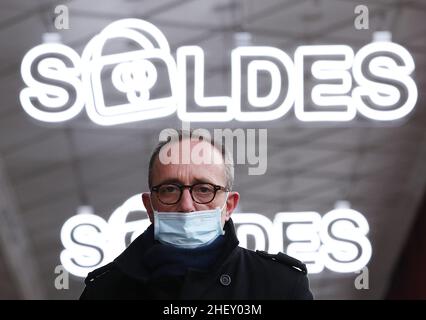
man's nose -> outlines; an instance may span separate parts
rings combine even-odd
[[[182,196],[178,204],[179,204],[179,212],[191,212],[196,211],[194,205],[190,192],[188,188],[185,188],[182,192]]]

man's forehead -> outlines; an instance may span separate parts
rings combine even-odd
[[[197,139],[191,139],[187,138],[180,141],[172,142],[168,143],[161,148],[158,158],[161,164],[166,164],[186,165],[190,164],[199,165],[223,165],[224,163],[223,157],[220,151],[208,141],[201,141]]]
[[[222,181],[225,177],[224,161],[221,153],[217,148],[207,141],[201,141],[193,139],[183,139],[182,141],[167,143],[160,151],[154,163],[154,170],[156,178],[162,179],[179,179],[181,175],[187,175],[187,178],[191,178],[191,182],[204,181],[208,181],[218,183]]]

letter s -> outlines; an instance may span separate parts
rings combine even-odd
[[[107,249],[108,245],[107,241],[109,233],[109,227],[106,221],[101,217],[91,214],[79,214],[72,217],[65,222],[61,230],[61,239],[64,249],[61,253],[60,258],[61,262],[65,269],[76,276],[83,277],[87,276],[87,273],[101,266],[110,261],[111,255]]]
[[[390,42],[375,42],[362,47],[355,56],[353,64],[353,76],[359,86],[354,88],[352,92],[353,103],[357,106],[359,112],[368,118],[381,121],[389,121],[399,119],[410,113],[416,104],[418,93],[416,85],[410,74],[415,70],[414,60],[407,50],[398,44]]]
[[[332,271],[341,273],[354,272],[363,268],[370,260],[372,253],[371,243],[366,236],[369,231],[369,226],[367,221],[362,214],[354,210],[353,209],[336,209],[329,212],[323,216],[321,229],[320,230],[320,235],[323,245],[320,250],[325,266]]]
[[[22,77],[27,87],[22,90],[20,94],[20,101],[23,108],[29,115],[38,120],[46,122],[59,122],[69,120],[78,114],[84,106],[85,101],[82,96],[82,86],[79,78],[80,74],[80,56],[71,48],[61,44],[49,43],[51,44],[42,44],[31,49],[24,57],[21,66],[21,71]]]

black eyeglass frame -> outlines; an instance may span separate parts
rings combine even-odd
[[[210,183],[205,183],[199,182],[201,183],[196,183],[192,185],[184,185],[176,183],[164,183],[151,187],[151,192],[155,192],[157,194],[157,198],[162,204],[169,205],[173,205],[177,203],[181,200],[183,192],[184,189],[188,188],[192,199],[195,203],[202,204],[207,204],[212,202],[215,198],[218,191],[221,190],[226,192],[230,192],[229,188],[218,185],[217,185]],[[176,202],[170,203],[166,203],[161,200],[158,193],[159,189],[159,188],[164,185],[173,185],[179,188],[180,192],[180,194]],[[192,189],[198,185],[209,185],[213,187],[214,189],[214,194],[211,200],[207,202],[199,202],[195,200],[192,193]]]

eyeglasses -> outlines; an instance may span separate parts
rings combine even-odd
[[[211,202],[215,199],[216,193],[220,190],[225,191],[229,191],[229,189],[221,186],[208,183],[198,183],[191,185],[183,185],[177,184],[171,183],[173,184],[162,184],[152,187],[151,190],[152,192],[156,192],[158,198],[161,203],[168,205],[172,205],[177,203],[180,201],[184,189],[188,188],[190,192],[193,201],[199,204],[206,204]]]

